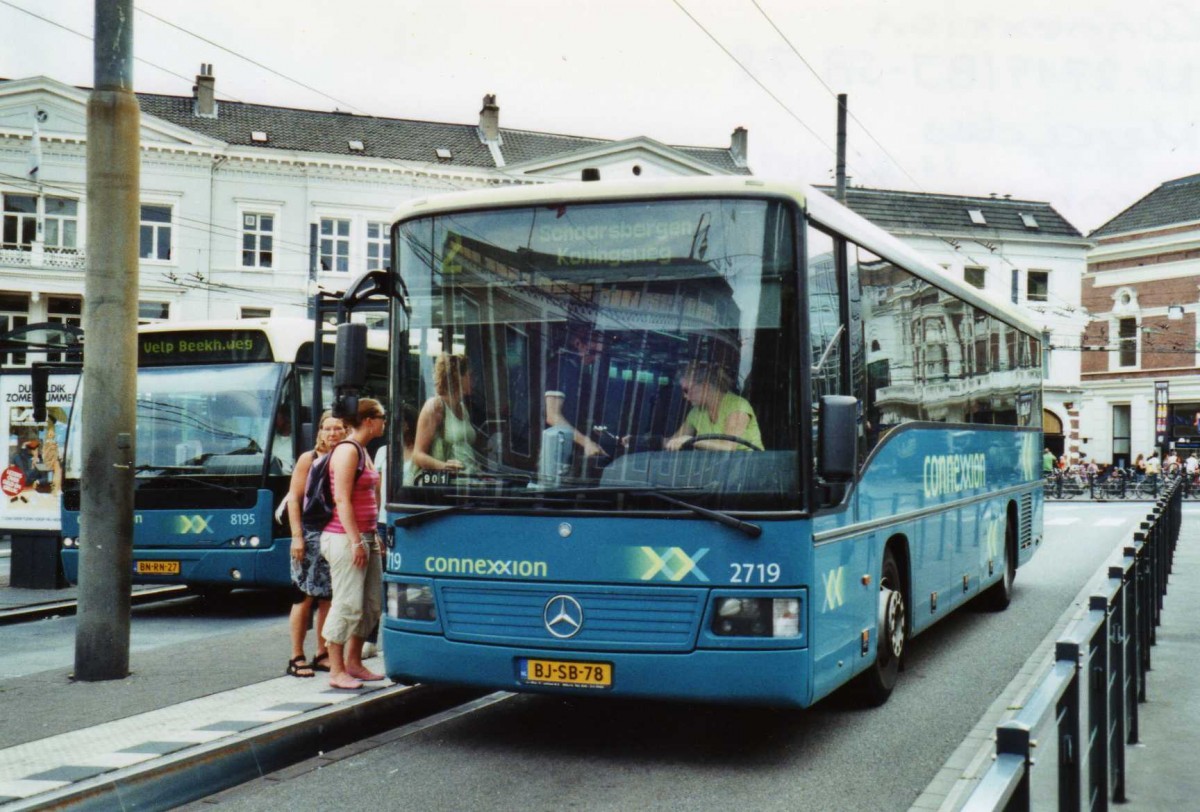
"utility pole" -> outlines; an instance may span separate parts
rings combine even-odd
[[[87,264],[83,321],[88,347],[84,360],[81,432],[81,511],[78,613],[75,654],[75,678],[87,681],[122,679],[129,674],[131,568],[133,528],[133,484],[135,452],[136,367],[140,161],[140,114],[132,83],[133,49],[133,0],[94,0],[94,87],[87,105]]]
[[[838,109],[837,114],[836,170],[836,188],[835,197],[838,202],[845,205],[846,199],[846,134],[847,94],[837,94]]]

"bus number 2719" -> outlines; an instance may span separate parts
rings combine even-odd
[[[766,583],[774,583],[780,581],[781,569],[779,563],[730,563],[731,571],[730,583],[739,584]]]

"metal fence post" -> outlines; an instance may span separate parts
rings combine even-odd
[[[1015,755],[1023,759],[1025,766],[1018,784],[1006,807],[1006,810],[1031,810],[1030,786],[1031,782],[1030,769],[1033,763],[1031,732],[1029,727],[1019,722],[1009,721],[998,726],[996,730],[996,756]]]
[[[1107,673],[1108,629],[1107,600],[1102,597],[1093,596],[1089,602],[1089,610],[1100,613],[1101,617],[1088,643],[1088,754],[1087,807],[1098,812],[1105,812],[1108,808],[1109,786]]]
[[[1058,808],[1060,812],[1080,812],[1082,805],[1081,791],[1082,783],[1082,765],[1085,739],[1080,728],[1080,714],[1081,692],[1080,686],[1081,648],[1077,641],[1061,640],[1056,643],[1056,660],[1060,662],[1067,661],[1073,664],[1073,675],[1057,706],[1059,753],[1058,792]]]

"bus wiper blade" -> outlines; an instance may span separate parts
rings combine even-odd
[[[394,520],[393,524],[398,527],[405,528],[412,527],[434,518],[450,513],[465,511],[474,508],[474,504],[469,502],[434,508],[407,515]]]
[[[202,466],[184,465],[165,465],[141,464],[134,468],[135,472],[141,472],[158,471],[164,474],[169,474],[171,479],[177,479],[205,486],[225,493],[236,494],[241,493],[237,489],[188,475],[184,472],[199,472],[204,470]]]
[[[759,538],[763,532],[761,526],[741,520],[726,513],[697,505],[677,498],[661,490],[650,488],[633,488],[614,486],[591,488],[587,487],[575,488],[568,487],[555,489],[549,493],[577,493],[583,495],[608,494],[635,496],[648,495],[673,505],[690,511],[698,515],[745,534],[753,538]],[[676,492],[702,489],[671,489]]]

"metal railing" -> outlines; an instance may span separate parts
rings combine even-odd
[[[1175,475],[1169,474],[1137,478],[1115,475],[1100,477],[1083,474],[1055,473],[1044,476],[1044,495],[1047,500],[1061,501],[1080,500],[1107,501],[1156,501],[1167,492],[1172,483],[1179,480],[1182,499],[1200,499],[1200,476]]]
[[[1181,522],[1182,482],[1175,480],[1164,485],[1164,492],[1123,553],[1122,563],[1108,567],[1108,577],[1100,591],[1090,597],[1087,613],[1072,624],[1056,644],[1054,665],[1013,718],[996,726],[996,759],[962,807],[967,812],[1014,812],[1031,809],[1031,788],[1035,751],[1040,745],[1034,732],[1045,729],[1043,752],[1057,750],[1055,762],[1042,756],[1038,774],[1057,763],[1056,788],[1058,810],[1108,810],[1110,802],[1126,801],[1125,746],[1139,742],[1138,705],[1146,700],[1146,680]]]

